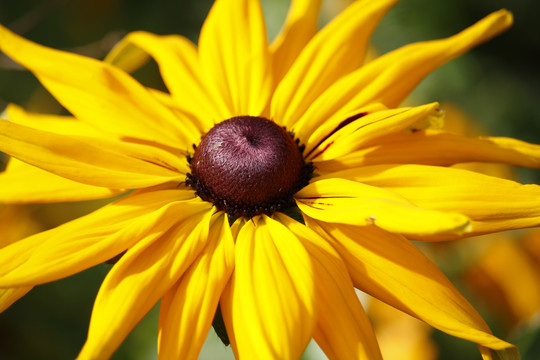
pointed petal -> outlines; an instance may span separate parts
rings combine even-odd
[[[134,58],[137,50],[143,53],[146,57],[150,56],[155,59],[159,66],[162,77],[168,89],[177,108],[185,112],[196,115],[198,119],[204,123],[205,132],[212,127],[214,123],[220,120],[218,110],[214,108],[215,102],[210,100],[206,89],[200,78],[200,66],[196,47],[192,42],[184,37],[176,35],[159,36],[148,32],[138,31],[129,34],[119,43],[114,48],[105,60],[113,64],[120,63],[120,65],[133,63],[133,60],[127,60]],[[183,133],[192,134],[195,140],[200,138],[201,134],[190,121],[181,122],[181,118],[177,121],[183,125]]]
[[[131,195],[108,205],[90,214],[72,221],[50,230],[33,235],[0,249],[0,287],[13,287],[27,285],[34,285],[56,280],[76,273],[108,260],[119,254],[147,235],[156,236],[168,229],[176,219],[175,214],[182,213],[187,204],[186,201],[194,196],[192,191],[164,190]]]
[[[465,30],[451,37],[444,39],[411,44],[388,53],[376,59],[335,83],[314,103],[305,117],[309,119],[314,113],[324,118],[335,112],[335,108],[346,113],[370,103],[382,103],[390,108],[397,107],[420,81],[431,72],[448,61],[466,52],[472,48],[490,39],[508,28],[512,23],[512,16],[507,10],[501,10],[491,14]],[[327,103],[331,103],[333,107],[329,108]]]
[[[29,203],[43,203],[86,200],[94,199],[109,198],[124,191],[88,185],[73,181],[53,174],[22,162],[14,158],[11,158],[5,171],[0,173],[0,203],[20,204]]]
[[[0,150],[27,163],[72,180],[92,185],[118,189],[145,187],[162,183],[182,177],[181,171],[187,171],[187,165],[178,157],[168,152],[152,146],[124,143],[102,139],[60,135],[30,128],[0,119]]]
[[[439,110],[439,103],[432,103],[416,107],[392,109],[373,112],[360,117],[343,126],[342,124],[337,125],[337,130],[332,123],[334,120],[330,121],[330,127],[324,124],[316,130],[310,134],[306,143],[306,149],[309,159],[321,161],[341,157],[361,148],[377,142],[376,140],[386,135],[401,132],[416,124],[431,123],[441,119],[444,113]],[[355,110],[355,114],[364,114]],[[354,119],[354,116],[348,119]]]
[[[282,125],[293,131],[297,132],[301,130],[303,122],[297,123],[316,98],[338,79],[361,66],[369,37],[383,15],[395,4],[398,0],[364,0],[355,2],[317,33],[300,54],[286,75],[278,86],[272,100],[271,113],[273,118]]]
[[[340,177],[389,190],[402,196],[418,206],[428,209],[462,213],[471,219],[472,231],[466,235],[471,236],[499,231],[540,226],[540,185],[522,185],[513,181],[498,178],[460,169],[419,165],[382,165],[363,167],[331,174],[332,177]],[[456,237],[448,234],[443,236],[429,237],[419,237],[418,240],[437,240],[452,239]]]
[[[330,359],[381,359],[379,347],[370,323],[354,290],[353,285],[347,270],[342,260],[338,254],[328,243],[316,233],[302,224],[280,213],[276,213],[276,219],[288,228],[302,243],[308,251],[313,263],[316,279],[317,296],[319,304],[318,318],[314,336],[316,341]]]
[[[123,71],[109,64],[82,56],[48,48],[29,41],[0,26],[0,50],[31,71],[54,96],[64,106],[77,118],[107,132],[123,136],[152,141],[175,147],[180,143],[184,146],[190,146],[189,138],[184,136],[177,125],[178,119],[166,108],[150,95],[144,87]]]
[[[27,286],[24,287],[0,289],[0,314],[12,305],[12,304],[25,295],[34,287],[32,286]]]
[[[205,246],[208,236],[208,229],[211,212],[206,202],[195,201],[185,205],[183,213],[174,217],[179,223],[156,239],[154,235],[144,239],[128,250],[122,258],[116,263],[103,282],[94,304],[87,340],[78,357],[79,360],[90,359],[108,359],[133,328],[178,280]]]
[[[224,213],[220,212],[212,217],[209,234],[208,244],[177,284],[167,294],[161,301],[160,308],[159,335],[159,359],[197,359],[201,348],[206,338],[216,311],[221,294],[234,268],[234,243],[227,217]]]
[[[112,139],[116,137],[101,131],[89,124],[78,120],[72,116],[54,115],[30,112],[14,104],[9,104],[6,109],[7,119],[15,123],[36,129],[64,135],[89,136],[100,138],[106,137]]]
[[[273,76],[275,85],[282,79],[303,49],[317,31],[318,19],[319,12],[322,0],[292,0],[289,9],[285,23],[280,32],[273,41],[270,47],[270,51],[272,55]]]
[[[222,298],[221,307],[228,334],[239,358],[299,359],[311,338],[316,318],[314,276],[310,258],[305,249],[291,232],[280,223],[263,215],[253,218],[253,222],[246,222],[240,231],[236,243],[235,271]]]
[[[305,219],[308,226],[330,241],[345,262],[356,287],[396,308],[422,320],[434,327],[451,335],[475,342],[483,346],[498,350],[512,347],[513,346],[493,336],[480,316],[437,267],[420,252],[415,246],[402,236],[389,233],[377,228],[360,228],[348,225],[336,225]]]
[[[308,216],[326,222],[339,223],[364,226],[376,226],[389,231],[403,234],[424,235],[451,233],[461,234],[469,228],[469,219],[465,216],[455,213],[430,210],[416,206],[405,198],[388,190],[348,180],[336,178],[316,180],[298,192],[295,196],[296,202],[302,212]]]
[[[202,28],[199,41],[199,52],[201,64],[213,100],[223,100],[225,107],[220,108],[220,120],[225,120],[234,116],[245,115],[259,116],[263,114],[268,105],[272,89],[270,61],[266,31],[261,6],[258,0],[216,0]]]
[[[404,134],[400,133],[390,135],[380,139],[376,145],[370,146],[330,160],[315,162],[315,166],[320,173],[326,173],[369,165],[382,164],[417,164],[446,166],[468,162],[494,162],[533,168],[540,168],[540,146],[510,138],[496,137],[485,137],[471,138],[443,132],[436,130],[428,130]]]

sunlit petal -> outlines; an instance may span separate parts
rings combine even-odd
[[[50,230],[33,235],[0,249],[0,287],[10,287],[39,284],[59,279],[76,273],[113,258],[143,238],[151,239],[158,237],[169,228],[185,213],[189,214],[189,207],[194,206],[186,200],[194,198],[193,191],[164,190],[132,195],[117,201],[90,214],[72,221]],[[202,203],[209,209],[211,204]]]
[[[216,0],[202,28],[199,41],[199,52],[201,64],[206,83],[214,101],[224,100],[226,106],[220,108],[220,121],[234,116],[245,115],[259,116],[263,114],[267,108],[272,88],[271,70],[267,36],[261,6],[258,0]]]
[[[159,337],[159,358],[166,359],[197,359],[210,327],[222,292],[234,268],[234,242],[230,230],[227,217],[223,212],[214,215],[210,227],[208,244],[175,286],[168,293],[161,301],[160,308]]]
[[[305,46],[315,34],[317,30],[318,16],[322,0],[292,0],[289,9],[285,23],[280,32],[271,44],[270,49],[272,56],[272,60],[274,83],[278,83],[287,72]]]
[[[272,100],[272,117],[279,120],[281,124],[285,126],[299,134],[302,130],[302,124],[310,118],[305,117],[300,120],[312,102],[338,79],[356,69],[362,64],[369,36],[383,15],[395,4],[398,0],[361,0],[352,4],[315,35],[298,57],[277,88]]]
[[[211,214],[206,203],[201,202],[187,205],[181,217],[176,217],[179,224],[165,233],[156,241],[155,236],[151,236],[142,240],[129,249],[123,257],[113,267],[105,279],[95,300],[87,340],[77,359],[102,359],[109,358],[127,335],[140,320],[178,280],[200,253],[207,241],[209,221]]]
[[[204,85],[200,78],[200,69],[197,50],[194,44],[184,37],[176,35],[159,36],[148,32],[138,31],[129,34],[119,43],[114,48],[105,60],[114,64],[118,63],[128,67],[137,52],[134,48],[138,48],[142,52],[154,58],[158,64],[163,80],[170,92],[175,105],[184,112],[198,115],[198,120],[204,122],[203,128],[210,129],[214,123],[219,120],[218,111],[214,107],[215,102],[210,100]],[[198,122],[182,121],[186,119],[179,119],[177,125],[182,127],[182,132],[186,134],[192,134],[195,139],[201,135],[194,126]]]
[[[307,225],[330,240],[346,264],[355,286],[361,290],[451,335],[469,340],[489,348],[500,350],[513,346],[493,336],[485,323],[480,316],[435,265],[404,237],[375,228],[364,228],[360,232],[356,226],[328,224],[306,218]]]
[[[317,319],[317,326],[314,333],[314,338],[325,353],[331,359],[381,359],[379,348],[370,323],[355,292],[347,270],[339,255],[326,241],[313,231],[302,224],[277,212],[276,219],[285,225],[303,243],[311,257],[316,279],[316,284],[319,307]]]
[[[0,120],[0,150],[18,159],[40,168],[69,179],[91,185],[107,187],[113,189],[145,187],[181,178],[181,173],[187,171],[187,162],[182,161],[183,155],[177,157],[166,151],[150,146],[144,145],[123,143],[102,139],[60,135],[30,128],[4,120]]]
[[[462,213],[471,219],[472,231],[466,235],[475,235],[513,229],[540,226],[540,187],[536,185],[522,185],[513,181],[502,179],[465,170],[450,168],[419,165],[381,165],[379,166],[370,166],[347,170],[330,175],[364,183],[368,185],[386,189],[402,196],[418,206],[428,209]],[[448,234],[443,236],[433,237],[418,237],[422,240],[439,240],[456,238]]]
[[[419,207],[398,194],[384,189],[349,180],[337,179],[324,179],[313,182],[298,192],[295,196],[296,202],[302,212],[310,217],[327,222],[366,226],[376,226],[389,231],[403,234],[426,235],[451,233],[460,234],[469,230],[469,219],[465,216],[455,212],[446,212],[430,210],[426,208]]]
[[[316,322],[315,281],[311,261],[306,250],[289,230],[281,224],[263,215],[246,222],[239,233],[236,243],[235,271],[222,299],[221,308],[228,333],[238,357],[249,359],[258,358],[281,359],[298,359],[303,352],[311,337]]]
[[[74,54],[52,49],[37,44],[20,37],[0,25],[0,50],[33,72],[46,88],[77,118],[110,133],[156,142],[171,146],[178,146],[179,142],[189,146],[189,141],[176,125],[177,118],[149,94],[145,88],[123,71],[109,64]],[[65,69],[70,69],[67,74]]]
[[[366,147],[327,161],[318,161],[315,165],[320,173],[328,173],[355,167],[378,164],[417,164],[447,166],[459,163],[470,162],[495,162],[534,168],[540,167],[540,146],[509,138],[495,137],[488,137],[472,138],[443,132],[436,130],[427,130],[418,132],[393,134],[379,139],[375,145]]]

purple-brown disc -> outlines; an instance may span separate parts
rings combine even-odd
[[[242,116],[229,119],[214,126],[203,138],[190,161],[191,173],[188,177],[188,184],[196,188],[197,194],[205,200],[213,202],[217,207],[234,216],[252,216],[262,213],[269,214],[291,204],[293,194],[308,183],[311,176],[312,165],[306,166],[297,143],[287,131],[272,121],[259,117]]]

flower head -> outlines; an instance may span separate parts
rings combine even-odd
[[[316,26],[319,1],[294,0],[281,34],[269,45],[258,0],[216,0],[204,24],[197,47],[181,36],[159,36],[144,32],[130,33],[102,62],[37,45],[0,26],[0,49],[32,72],[72,115],[63,117],[28,113],[13,104],[8,110],[9,121],[0,120],[0,150],[12,156],[8,169],[0,175],[0,200],[7,202],[45,202],[103,198],[125,192],[125,196],[86,216],[0,249],[0,288],[15,288],[53,281],[98,264],[125,252],[107,275],[96,298],[86,342],[78,358],[109,358],[134,326],[160,299],[159,357],[196,359],[219,305],[234,352],[238,358],[298,359],[312,336],[331,359],[381,358],[372,328],[354,291],[355,287],[447,333],[478,343],[482,354],[489,359],[491,349],[515,353],[513,346],[493,336],[486,324],[449,281],[409,240],[453,239],[502,230],[540,225],[540,188],[447,167],[451,164],[472,161],[503,162],[521,166],[540,167],[540,147],[508,138],[465,138],[438,130],[444,114],[436,103],[415,107],[397,107],[422,78],[437,67],[508,28],[513,16],[501,9],[451,38],[407,45],[364,64],[363,57],[371,30],[396,0],[365,0],[355,2],[317,33]],[[169,94],[146,88],[128,75],[151,56],[157,61]]]

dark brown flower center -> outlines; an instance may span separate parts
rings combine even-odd
[[[188,158],[192,172],[188,175],[186,183],[196,189],[196,193],[205,200],[211,202],[220,209],[235,217],[243,216],[248,217],[263,213],[270,214],[276,211],[281,211],[294,205],[293,194],[309,183],[312,173],[312,165],[304,162],[301,148],[291,134],[272,121],[260,117],[243,116],[231,118],[218,124],[207,133],[197,147],[192,158]]]

